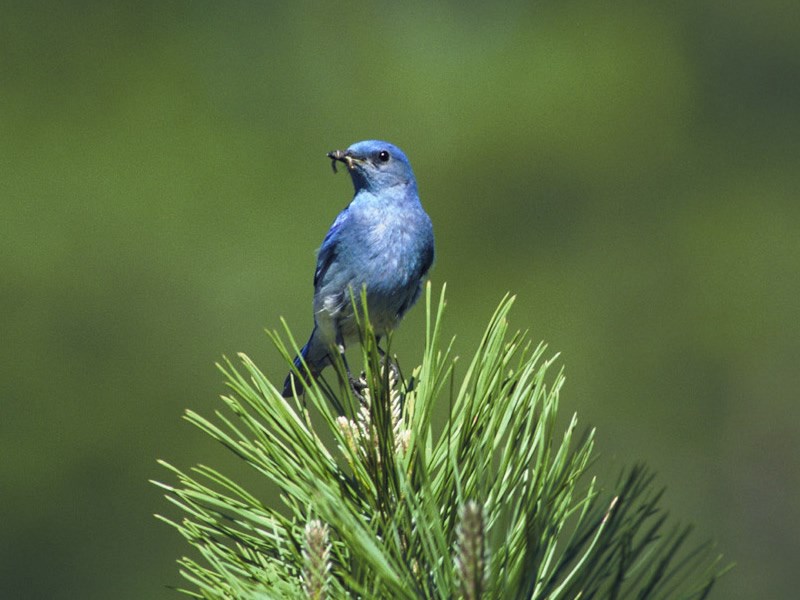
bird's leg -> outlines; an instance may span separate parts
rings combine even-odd
[[[352,374],[343,352],[342,351],[341,356],[344,363],[348,379],[348,382],[354,394],[359,400],[363,401],[363,397],[362,394],[363,390],[367,388],[367,383],[362,379],[358,378]]]
[[[337,327],[336,346],[345,367],[349,385],[354,394],[359,400],[363,402],[362,392],[367,386],[365,382],[353,376],[346,358],[344,341],[341,333],[341,329]]]
[[[391,359],[383,349],[381,348],[379,343],[381,336],[377,335],[375,339],[377,349],[382,359],[383,365],[388,366],[391,372],[391,375],[396,383],[401,381],[401,374],[398,366],[395,361]]]

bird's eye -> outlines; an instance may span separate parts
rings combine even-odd
[[[379,152],[378,157],[381,162],[388,162],[390,155],[388,151],[384,150]]]

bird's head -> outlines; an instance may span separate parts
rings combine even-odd
[[[337,161],[345,164],[351,176],[356,190],[364,188],[374,190],[401,185],[415,185],[414,175],[409,162],[407,158],[399,148],[385,141],[369,140],[359,142],[352,145],[346,150],[337,150],[327,153],[335,172]]]

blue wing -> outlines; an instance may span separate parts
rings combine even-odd
[[[418,283],[412,294],[409,295],[399,309],[397,315],[400,318],[416,303],[421,294],[423,287],[424,279],[433,263],[434,259],[434,247],[432,242],[424,247],[419,265],[419,269],[414,276]]]
[[[318,253],[317,262],[314,278],[314,289],[318,289],[320,283],[324,278],[327,272],[337,257],[337,249],[339,233],[343,225],[347,221],[348,215],[348,206],[338,215],[325,237]]]
[[[428,272],[433,263],[434,259],[434,247],[432,242],[424,248],[421,264],[421,268],[419,276],[420,279],[424,278]]]

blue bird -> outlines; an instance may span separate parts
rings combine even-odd
[[[385,141],[368,140],[354,144],[344,151],[338,150],[328,153],[335,173],[337,161],[345,164],[352,178],[356,193],[349,205],[336,217],[318,252],[313,296],[314,328],[300,355],[294,359],[295,366],[304,374],[301,356],[314,378],[330,363],[332,348],[343,354],[347,343],[359,338],[350,293],[356,296],[356,307],[360,308],[361,290],[365,287],[370,321],[378,338],[394,328],[420,296],[424,279],[434,259],[434,241],[432,224],[419,199],[416,181],[409,161],[400,149]],[[288,398],[292,393],[294,374],[290,373],[285,380],[283,395]]]

